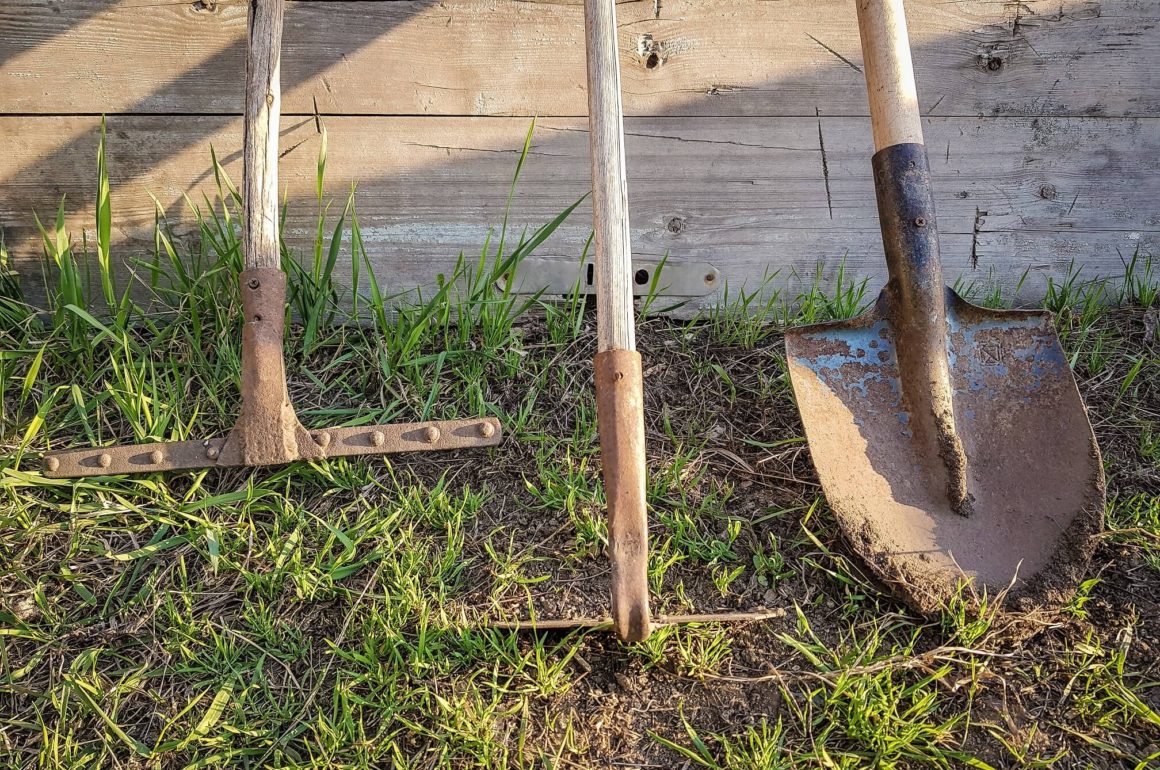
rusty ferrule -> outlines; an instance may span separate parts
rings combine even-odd
[[[623,641],[642,641],[651,631],[647,575],[648,561],[648,529],[645,486],[646,472],[643,397],[643,378],[641,356],[635,351],[615,349],[598,353],[594,361],[599,433],[608,512],[608,553],[612,568],[612,617],[617,633]]]
[[[237,422],[221,453],[220,463],[230,465],[276,465],[299,459],[320,457],[323,453],[300,424],[288,398],[283,353],[283,339],[285,327],[286,276],[279,268],[252,268],[239,273],[239,282],[243,314],[241,384],[242,409]]]

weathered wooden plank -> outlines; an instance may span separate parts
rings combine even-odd
[[[869,162],[871,143],[868,120],[853,118],[637,118],[626,121],[634,253],[641,257],[712,263],[733,288],[754,283],[769,269],[809,276],[820,259],[832,270],[844,257],[851,272],[878,280],[883,270]],[[1012,284],[1029,268],[1028,291],[1040,290],[1046,277],[1064,272],[1071,260],[1098,273],[1115,274],[1137,245],[1147,253],[1160,252],[1160,121],[1145,119],[994,119],[929,118],[923,124],[931,151],[947,277]],[[357,181],[359,220],[379,277],[394,291],[430,283],[451,266],[460,250],[477,254],[489,226],[498,226],[528,120],[519,118],[435,119],[430,118],[329,118],[328,188],[339,198]],[[117,255],[124,260],[150,248],[155,194],[180,235],[191,229],[183,196],[214,195],[209,148],[212,143],[234,180],[240,179],[241,120],[236,118],[110,117],[108,149]],[[0,225],[13,258],[35,287],[38,243],[32,213],[49,222],[62,193],[69,197],[69,226],[77,243],[92,217],[98,120],[92,118],[0,118],[0,137],[9,154],[0,173]],[[580,119],[542,119],[511,208],[514,227],[541,225],[588,190],[586,120]],[[314,235],[314,178],[318,140],[312,118],[284,121],[280,173],[289,203],[287,236],[296,249],[306,250]],[[591,228],[590,210],[583,206],[539,252],[546,256],[576,261]]]
[[[586,114],[581,6],[578,0],[506,2],[499,0],[400,0],[393,2],[296,2],[288,9],[283,72],[286,111],[309,114],[315,102],[324,113],[361,114],[580,116]],[[951,0],[907,3],[923,109],[929,115],[1054,115],[1157,116],[1160,112],[1160,4],[1152,0]],[[629,115],[867,115],[854,6],[846,0],[643,0],[619,4],[620,42],[626,110]],[[8,0],[0,5],[0,113],[241,113],[246,3],[223,0],[144,4],[134,0]]]

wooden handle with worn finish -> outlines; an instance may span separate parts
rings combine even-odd
[[[278,185],[278,150],[280,107],[280,56],[285,0],[250,0],[250,14],[245,93],[244,148],[244,227],[242,247],[245,269],[280,268]]]
[[[635,336],[631,252],[621,96],[614,0],[585,0],[589,116],[595,249],[595,269],[598,351],[615,349],[635,350]]]
[[[904,13],[903,0],[856,0],[857,10],[875,146],[875,151],[903,143],[923,144],[923,136],[909,40]]]
[[[642,641],[651,631],[647,570],[648,566],[648,530],[645,481],[646,468],[641,357],[635,351],[635,328],[625,155],[614,0],[585,0],[585,14],[594,223],[598,353],[594,361],[599,433],[609,520],[607,550],[612,566],[611,614],[619,638],[629,642]]]

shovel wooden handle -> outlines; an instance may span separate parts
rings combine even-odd
[[[903,0],[856,0],[857,10],[875,146],[876,151],[895,145],[909,143],[924,144],[909,40],[904,13]]]
[[[607,552],[612,564],[612,619],[619,638],[632,642],[644,640],[651,630],[647,575],[648,557],[648,533],[645,480],[646,474],[641,358],[635,351],[635,328],[626,171],[614,0],[585,0],[585,15],[594,223],[598,353],[594,361],[600,441],[609,519]]]
[[[285,0],[250,0],[250,12],[245,94],[244,140],[244,203],[245,211],[242,249],[245,269],[280,268],[278,189],[278,149],[280,106],[280,56]]]

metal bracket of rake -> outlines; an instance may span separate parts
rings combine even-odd
[[[208,467],[264,466],[344,456],[455,449],[496,445],[503,439],[499,421],[491,418],[330,429],[309,431],[301,425],[288,397],[282,346],[285,326],[286,276],[279,266],[277,152],[280,100],[279,64],[284,0],[257,0],[251,3],[249,45],[247,55],[244,155],[245,211],[242,249],[245,269],[239,275],[243,313],[241,384],[242,407],[239,419],[226,438],[48,452],[44,458],[44,475],[55,478],[151,472]]]
[[[282,343],[284,329],[286,276],[280,269],[256,268],[240,273],[244,317],[241,380],[242,409],[238,420],[226,438],[70,450],[48,453],[44,459],[44,475],[53,478],[152,472],[195,468],[279,465],[301,460],[317,460],[345,456],[471,448],[498,444],[503,437],[499,421],[493,418],[335,428],[309,431],[301,425],[289,399],[285,377]]]

